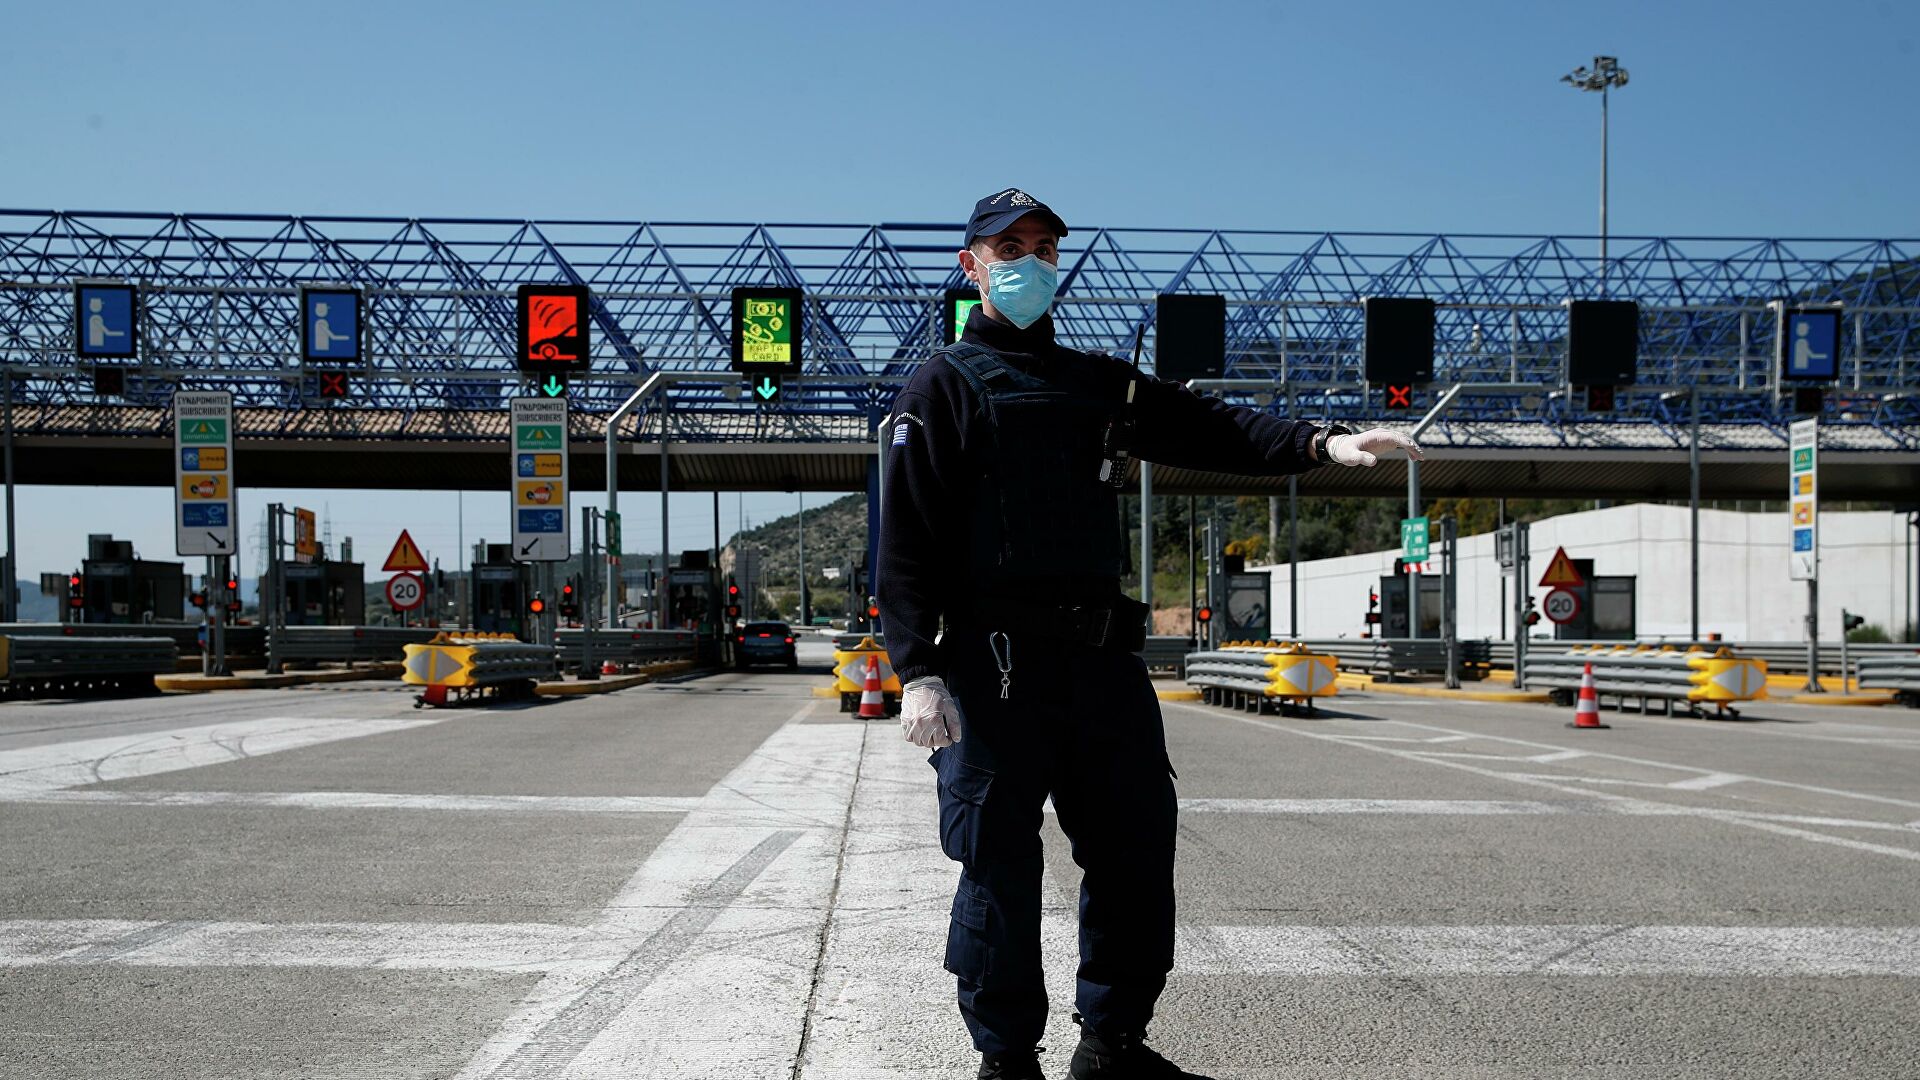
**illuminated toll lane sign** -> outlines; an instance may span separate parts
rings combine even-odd
[[[977,289],[955,290],[945,291],[941,312],[941,325],[943,344],[951,344],[959,340],[963,334],[966,323],[973,309],[981,304],[981,298]]]
[[[804,333],[803,296],[799,289],[744,287],[732,291],[731,356],[734,370],[754,374],[797,373],[801,368]]]
[[[552,284],[527,284],[519,287],[517,295],[517,366],[521,371],[539,378],[585,371],[590,367],[591,344],[590,290],[584,286]]]
[[[538,397],[516,397],[510,401],[513,453],[512,503],[510,525],[514,560],[532,562],[566,560],[570,550],[570,516],[568,512],[568,467],[566,449],[568,407],[565,399]]]

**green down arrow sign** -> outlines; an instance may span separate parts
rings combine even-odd
[[[764,402],[770,402],[780,393],[780,384],[776,382],[770,377],[763,376],[758,385],[754,386],[754,392]]]
[[[555,398],[565,395],[567,391],[567,384],[557,376],[550,374],[540,388],[548,397]]]

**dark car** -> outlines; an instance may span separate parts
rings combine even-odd
[[[736,666],[743,667],[756,663],[784,663],[789,669],[798,668],[794,634],[788,624],[781,622],[749,622],[736,635]]]

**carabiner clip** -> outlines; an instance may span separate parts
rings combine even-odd
[[[1001,700],[1009,699],[1011,663],[1011,639],[1003,632],[996,631],[989,634],[989,646],[1001,676]]]

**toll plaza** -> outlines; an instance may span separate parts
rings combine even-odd
[[[133,624],[182,621],[185,613],[186,579],[182,563],[136,558],[132,544],[103,533],[89,536],[87,556],[74,580],[70,580],[63,612],[71,623]]]
[[[768,225],[100,217],[0,213],[0,241],[191,227],[233,243],[282,227],[289,249],[132,282],[78,244],[57,273],[0,263],[0,311],[25,331],[2,342],[20,482],[83,485],[109,462],[170,482],[176,563],[153,564],[151,597],[105,584],[132,553],[108,540],[76,573],[84,620],[0,626],[1,997],[8,1020],[0,1071],[34,1075],[337,1075],[862,1077],[967,1075],[975,1066],[943,967],[957,877],[926,751],[902,741],[873,541],[898,389],[966,317],[947,226]],[[1152,1040],[1210,1076],[1366,1075],[1664,1075],[1697,1060],[1700,1074],[1902,1076],[1920,945],[1913,891],[1920,642],[1853,640],[1863,614],[1895,628],[1911,608],[1920,483],[1907,346],[1920,306],[1901,246],[1811,241],[1789,270],[1739,271],[1749,241],[1684,239],[1542,270],[1557,238],[1076,230],[1061,338],[1251,409],[1416,432],[1428,460],[1244,478],[1131,460],[1116,531],[1138,545],[1123,586],[1156,612],[1136,672],[1158,704],[1181,816],[1173,967]],[[253,489],[463,491],[488,509],[430,555],[426,499],[359,563],[301,507],[253,498]],[[1079,869],[1049,807],[1037,853],[1050,1047],[1071,1048]],[[1339,527],[1388,539],[1309,558],[1304,501],[1366,505]],[[261,360],[162,345],[266,310]],[[721,529],[725,492],[800,498],[757,540]],[[1013,691],[1070,677],[1072,659],[1015,628]],[[784,662],[738,665],[749,622]],[[854,496],[830,516],[806,497]],[[162,579],[187,592],[170,616]]]

